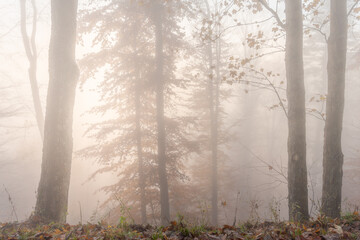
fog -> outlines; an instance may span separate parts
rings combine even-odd
[[[293,179],[288,168],[289,159],[288,150],[289,123],[293,108],[289,109],[292,99],[287,87],[290,79],[298,78],[299,74],[290,75],[285,63],[286,42],[295,37],[289,35],[289,28],[282,29],[275,16],[285,23],[286,18],[284,1],[228,1],[224,0],[196,1],[80,1],[77,9],[76,61],[80,71],[76,89],[72,128],[73,143],[70,184],[65,220],[71,224],[104,221],[117,224],[121,216],[137,223],[144,223],[144,208],[148,224],[160,224],[164,218],[163,185],[167,188],[170,220],[181,214],[190,222],[213,224],[231,224],[242,221],[289,220],[289,179]],[[42,168],[43,142],[37,123],[32,90],[29,79],[29,61],[25,52],[20,19],[20,1],[8,0],[0,2],[0,98],[0,222],[24,221],[34,214]],[[330,1],[305,1],[303,8],[303,59],[306,124],[306,138],[305,169],[308,211],[309,217],[316,217],[322,208],[323,170],[325,124],[327,120],[328,80],[329,43],[330,27]],[[347,8],[349,12],[348,25],[344,108],[340,146],[344,156],[341,195],[341,213],[356,211],[360,205],[360,93],[359,69],[360,5],[349,0]],[[45,119],[49,78],[49,51],[52,22],[51,3],[45,0],[34,0],[37,7],[36,32],[37,82],[41,104]],[[31,36],[34,12],[30,1],[26,1],[27,33]],[[214,195],[216,195],[216,220],[214,221]],[[295,95],[302,91],[292,85]],[[338,107],[341,97],[331,103]],[[275,15],[261,3],[276,11]],[[161,174],[163,162],[166,178]],[[45,142],[48,130],[45,122]],[[165,149],[163,159],[161,153],[162,145]],[[302,187],[295,185],[295,191]]]

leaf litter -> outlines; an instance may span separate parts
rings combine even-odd
[[[297,240],[330,240],[347,239],[360,240],[360,215],[356,213],[347,215],[340,219],[330,219],[325,217],[321,217],[305,223],[285,222],[276,223],[272,222],[254,223],[248,222],[234,226],[225,225],[219,228],[192,225],[181,222],[172,221],[168,227],[158,227],[147,225],[142,225],[130,224],[115,226],[109,225],[104,222],[96,224],[74,225],[53,223],[45,225],[40,225],[36,226],[32,223],[27,222],[21,223],[4,223],[0,224],[0,240],[16,240],[21,239],[38,240],[85,240],[140,239],[189,240],[187,239],[210,240],[224,240],[228,239],[249,240],[273,240],[277,239],[282,240],[292,239]]]

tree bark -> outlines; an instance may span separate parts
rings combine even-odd
[[[306,220],[309,218],[308,211],[307,169],[306,164],[306,126],[305,103],[304,71],[303,60],[303,25],[302,4],[302,0],[286,0],[286,54],[285,58],[286,66],[287,88],[288,108],[288,181],[289,219],[299,221]]]
[[[328,64],[327,68],[328,76],[328,91],[326,107],[326,117],[324,135],[323,164],[323,177],[322,200],[322,212],[327,216],[334,218],[340,217],[341,209],[342,175],[343,177],[343,157],[341,141],[344,106],[345,79],[346,71],[347,39],[348,20],[347,9],[347,0],[331,0],[330,27],[330,34],[328,42]]]
[[[26,0],[20,0],[21,20],[21,32],[24,46],[27,57],[30,64],[28,71],[33,100],[38,129],[42,140],[44,139],[44,118],[41,103],[38,86],[37,77],[37,52],[35,40],[36,36],[37,24],[37,10],[35,0],[32,0],[33,14],[33,18],[31,38],[30,40],[27,33],[26,20]]]
[[[161,225],[167,225],[170,220],[169,193],[168,192],[168,183],[166,165],[166,141],[165,128],[164,105],[164,67],[163,44],[163,19],[163,8],[162,1],[154,3],[155,12],[154,10],[155,35],[156,41],[156,52],[155,56],[156,60],[156,101],[157,121],[158,155],[158,167],[159,177],[160,193],[161,215]]]
[[[76,23],[78,0],[51,0],[51,17],[52,23],[49,56],[49,83],[46,112],[43,151],[42,168],[35,211],[35,216],[40,217],[42,221],[48,222],[52,221],[57,222],[65,222],[67,213],[68,193],[69,188],[73,145],[72,133],[73,111],[77,81],[79,72],[75,59],[76,35]]]

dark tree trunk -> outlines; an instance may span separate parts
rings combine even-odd
[[[21,32],[25,50],[28,59],[30,64],[29,71],[28,69],[30,83],[32,94],[35,113],[37,124],[42,141],[44,137],[44,118],[41,103],[38,86],[37,77],[37,50],[35,40],[36,36],[37,24],[37,10],[35,0],[32,0],[33,14],[33,23],[32,31],[30,40],[27,32],[26,21],[26,0],[20,0],[21,20]]]
[[[286,0],[286,67],[287,87],[288,109],[288,128],[289,132],[288,139],[288,186],[289,208],[289,220],[308,220],[308,199],[307,178],[306,155],[306,127],[305,104],[304,70],[303,63],[303,25],[302,4],[302,0]]]
[[[322,209],[323,213],[327,216],[335,218],[340,217],[341,207],[342,178],[343,174],[343,157],[341,141],[344,105],[345,79],[347,47],[347,29],[348,25],[347,6],[347,0],[331,0],[330,27],[330,34],[328,42],[328,91],[326,109],[326,118],[324,134],[323,169]]]
[[[44,221],[65,222],[67,212],[68,194],[70,178],[73,144],[72,133],[73,111],[77,80],[78,78],[78,69],[75,59],[76,35],[77,0],[51,0],[51,17],[52,23],[49,56],[49,76],[50,76],[47,100],[44,135],[43,155],[41,177],[38,189],[37,203],[35,209],[35,216],[39,217]]]
[[[163,9],[162,0],[154,4],[155,11],[154,12],[155,33],[156,41],[156,98],[157,119],[158,161],[158,169],[159,175],[160,193],[161,215],[161,224],[166,225],[169,223],[170,219],[169,194],[168,191],[168,185],[166,165],[166,137],[165,133],[164,100],[164,73],[163,75],[164,68],[163,45],[163,20],[162,22],[163,14]]]

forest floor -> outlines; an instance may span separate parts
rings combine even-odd
[[[336,220],[321,217],[306,223],[280,222],[246,223],[235,226],[230,226],[226,225],[220,228],[188,225],[183,222],[172,222],[168,227],[159,227],[136,225],[123,223],[118,226],[110,226],[104,223],[80,225],[57,224],[55,223],[46,225],[32,226],[27,223],[8,223],[0,224],[0,240],[31,239],[40,239],[45,240],[52,239],[73,240],[104,239],[108,240],[115,239],[171,239],[175,240],[180,239],[184,240],[189,239],[202,239],[215,240],[236,239],[247,240],[254,239],[258,240],[289,239],[302,240],[306,239],[322,240],[352,239],[355,240],[360,240],[360,217],[358,213],[353,213]]]

